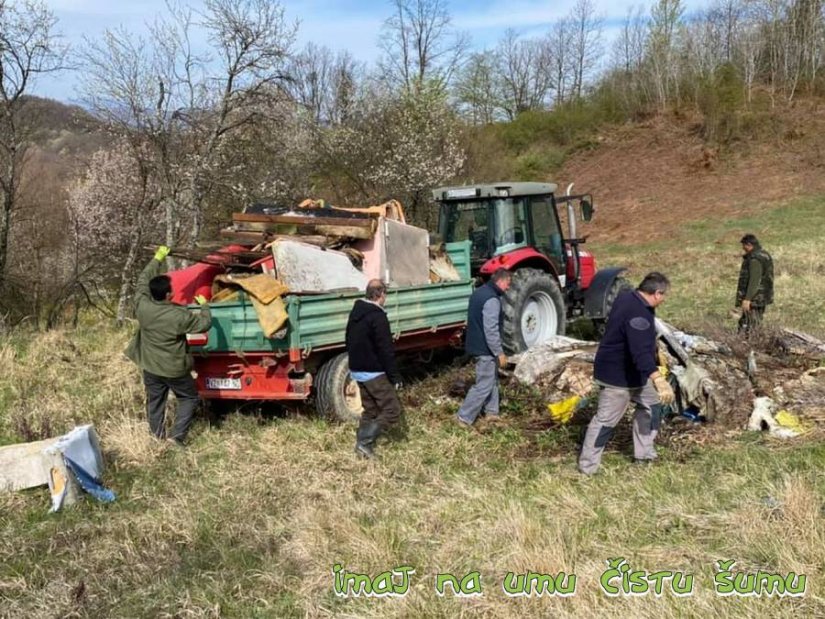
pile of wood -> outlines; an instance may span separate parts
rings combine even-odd
[[[233,225],[221,231],[221,237],[228,241],[246,244],[268,243],[278,239],[299,237],[302,242],[328,246],[354,239],[369,239],[373,237],[377,228],[378,213],[354,212],[340,209],[324,208],[300,208],[294,210],[280,207],[271,207],[262,212],[247,212],[233,214]]]
[[[325,206],[322,201],[306,200],[295,209],[263,204],[255,204],[242,213],[232,214],[232,225],[220,231],[222,241],[197,244],[195,249],[176,249],[171,252],[172,256],[192,261],[246,271],[259,271],[262,264],[271,259],[271,244],[281,240],[292,240],[329,249],[341,250],[349,255],[354,265],[359,266],[364,256],[349,246],[355,241],[371,239],[375,235],[379,217],[383,215],[403,219],[403,211],[398,203],[394,201],[379,206],[362,209],[345,209]],[[243,246],[244,250],[226,247],[228,243]]]

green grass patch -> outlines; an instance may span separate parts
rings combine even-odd
[[[660,315],[669,320],[699,326],[712,322],[729,322],[728,313],[733,307],[741,257],[739,240],[744,233],[754,232],[775,260],[775,301],[766,314],[766,322],[823,334],[825,330],[825,313],[822,302],[825,297],[825,263],[822,259],[821,245],[825,239],[825,195],[791,200],[775,208],[764,210],[754,207],[753,213],[731,218],[686,223],[683,228],[666,239],[629,245],[603,243],[592,246],[601,263],[623,265],[631,269],[630,277],[635,283],[649,270],[661,270],[671,278],[673,285],[669,299],[661,308]]]

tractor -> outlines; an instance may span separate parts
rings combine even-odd
[[[621,275],[625,268],[614,267],[597,270],[594,255],[579,248],[587,240],[576,235],[576,205],[582,220],[591,221],[594,210],[591,194],[570,195],[571,184],[565,196],[557,196],[557,184],[532,182],[507,182],[501,183],[438,188],[433,191],[433,198],[439,206],[438,236],[442,242],[469,241],[471,245],[471,272],[481,283],[501,267],[513,273],[512,283],[502,299],[502,334],[505,351],[509,354],[521,352],[565,332],[568,321],[583,317],[593,321],[598,333],[602,333],[610,310],[618,292],[631,286]],[[565,205],[569,236],[563,237],[559,210]]]

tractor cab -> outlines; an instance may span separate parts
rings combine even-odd
[[[617,275],[624,269],[610,269],[597,273],[593,256],[579,249],[584,240],[576,236],[577,220],[591,221],[593,213],[593,202],[590,194],[557,196],[557,185],[551,183],[519,182],[441,188],[434,190],[433,197],[439,205],[438,235],[445,242],[470,241],[472,273],[484,279],[501,267],[514,272],[513,283],[504,300],[504,325],[505,347],[512,352],[518,352],[564,332],[566,320],[583,315],[603,323],[607,315],[605,299],[613,290],[616,281],[626,285]],[[565,216],[568,226],[568,236],[564,236],[558,209],[566,204]]]
[[[475,272],[480,272],[483,265],[492,258],[529,247],[534,247],[549,258],[557,272],[564,272],[565,258],[562,236],[553,196],[555,185],[528,183],[543,192],[520,195],[509,188],[491,188],[485,192],[480,188],[473,188],[472,196],[466,195],[472,192],[459,190],[445,190],[441,198],[438,232],[445,241],[471,241],[470,253]]]

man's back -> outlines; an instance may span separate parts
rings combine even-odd
[[[618,296],[608,318],[606,330],[598,349],[594,364],[594,375],[597,380],[609,385],[621,387],[639,387],[645,384],[649,375],[655,368],[655,364],[651,360],[655,358],[655,311],[641,297],[636,291],[625,291]]]

